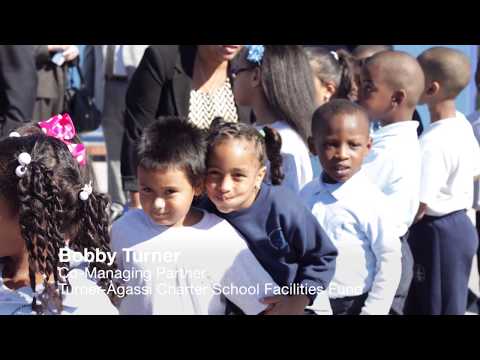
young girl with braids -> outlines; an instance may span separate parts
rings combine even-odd
[[[233,61],[231,68],[232,77],[234,81],[233,91],[238,104],[252,108],[255,116],[257,126],[261,127],[267,125],[279,132],[283,141],[281,150],[285,177],[285,184],[298,194],[304,185],[313,179],[313,169],[307,145],[307,140],[310,129],[311,118],[316,107],[315,90],[312,71],[305,52],[301,46],[295,45],[245,45]]]
[[[341,49],[336,51],[330,51],[324,47],[307,48],[306,50],[314,75],[314,80],[316,89],[318,105],[322,105],[334,98],[339,98],[353,101],[357,100],[358,88],[355,81],[355,66],[354,61],[350,54],[346,51]]]
[[[112,283],[109,278],[98,282],[104,291],[86,276],[86,268],[109,269],[108,263],[94,262],[87,264],[81,262],[75,251],[109,252],[109,220],[107,212],[108,201],[105,196],[96,192],[83,180],[78,163],[65,143],[53,137],[40,134],[19,137],[15,135],[0,141],[0,227],[2,231],[0,242],[0,256],[2,260],[0,267],[0,314],[117,314],[106,293],[112,294]],[[70,263],[64,258],[73,258]]]
[[[314,302],[318,293],[322,294],[319,298],[325,300],[328,308],[328,297],[324,296],[322,289],[326,289],[333,276],[337,251],[316,220],[294,192],[283,186],[273,186],[263,181],[267,173],[266,160],[270,160],[270,176],[272,185],[279,185],[283,180],[281,148],[283,144],[277,131],[267,126],[259,131],[252,126],[239,123],[227,123],[217,119],[212,125],[208,138],[206,191],[208,196],[205,207],[228,221],[243,235],[256,258],[272,277],[278,285],[287,290],[277,296],[265,299],[265,303],[270,305],[267,314],[303,314],[306,307]]]

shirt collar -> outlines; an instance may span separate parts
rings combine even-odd
[[[419,123],[415,121],[411,120],[412,121],[403,121],[392,124],[382,127],[376,131],[373,135],[374,139],[382,138],[384,137],[396,135],[403,133],[415,133],[415,136],[417,136],[417,130]]]
[[[358,195],[358,191],[363,188],[366,181],[366,177],[361,170],[344,183],[329,184],[325,183],[322,179],[322,175],[318,180],[319,189],[316,193],[317,195],[323,193],[328,193],[332,196],[338,201],[349,198],[354,197]]]

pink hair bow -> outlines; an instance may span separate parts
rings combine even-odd
[[[77,161],[80,165],[85,166],[86,164],[86,147],[82,144],[76,144],[69,141],[74,138],[76,134],[76,130],[72,120],[69,114],[65,113],[64,115],[57,115],[48,120],[40,122],[38,124],[42,131],[48,136],[50,136],[60,140],[67,145],[72,155]]]

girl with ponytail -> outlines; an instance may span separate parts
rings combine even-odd
[[[204,205],[206,209],[229,221],[243,236],[257,259],[278,285],[292,290],[300,288],[304,291],[289,293],[285,296],[278,296],[266,299],[265,303],[270,305],[265,314],[303,314],[307,305],[311,305],[319,293],[328,300],[323,293],[333,276],[337,251],[323,231],[317,221],[295,193],[286,187],[278,186],[283,180],[281,147],[283,142],[277,131],[267,126],[259,131],[255,127],[240,123],[227,123],[217,118],[209,131],[206,163],[207,173],[205,184],[208,199]],[[267,171],[267,160],[269,160],[271,184],[264,181]],[[231,307],[233,313],[238,309]]]

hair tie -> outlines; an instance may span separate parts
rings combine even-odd
[[[248,53],[246,59],[249,61],[258,65],[260,64],[263,58],[265,49],[263,45],[245,45],[246,49],[247,47]]]
[[[9,136],[9,137],[16,138],[21,137],[21,134],[15,131],[14,131],[10,133]]]
[[[56,138],[66,144],[73,157],[74,157],[81,166],[86,166],[86,147],[82,144],[76,144],[71,141],[77,135],[74,124],[68,113],[62,115],[60,114],[53,117],[48,120],[39,122],[38,125],[45,135]]]
[[[262,129],[258,130],[258,131],[261,137],[265,139],[266,138],[266,134],[264,130]]]
[[[335,51],[330,51],[330,54],[334,57],[336,61],[339,61],[339,57],[337,52]]]
[[[17,177],[21,178],[25,175],[27,170],[27,166],[31,163],[31,157],[29,153],[25,152],[22,152],[18,157],[18,161],[20,165],[16,167],[15,172],[15,173]]]
[[[92,185],[92,181],[90,181],[89,184],[85,184],[79,194],[79,199],[83,201],[87,201],[92,193],[93,191]]]

